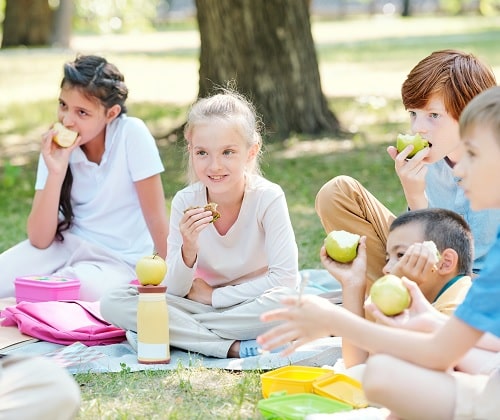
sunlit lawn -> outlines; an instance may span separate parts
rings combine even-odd
[[[348,174],[357,178],[396,213],[403,211],[405,205],[392,162],[385,152],[386,146],[394,141],[397,132],[408,130],[407,116],[398,98],[400,85],[408,72],[416,62],[438,48],[456,48],[471,51],[483,58],[500,74],[500,18],[415,18],[410,20],[380,19],[333,22],[316,21],[313,25],[324,91],[328,95],[332,109],[352,135],[350,139],[318,138],[294,135],[283,144],[267,144],[262,169],[268,178],[282,185],[286,193],[299,248],[300,267],[319,267],[318,251],[325,234],[314,211],[314,196],[323,183],[337,174]],[[74,59],[75,51],[29,50],[0,51],[0,219],[1,223],[0,252],[24,238],[24,227],[32,196],[39,135],[55,118],[56,101],[62,62]],[[178,367],[170,372],[148,372],[130,373],[124,365],[123,372],[112,374],[83,374],[75,376],[82,387],[83,404],[80,417],[88,419],[105,418],[181,418],[259,418],[256,403],[260,397],[259,372],[234,373],[218,370]],[[130,88],[130,114],[143,118],[158,139],[182,123],[186,108],[197,92],[197,52],[196,31],[185,31],[186,40],[179,39],[179,48],[161,49],[154,41],[142,42],[140,37],[128,38],[126,44],[104,40],[101,45],[89,37],[89,45],[96,45],[124,72]],[[184,185],[183,166],[184,142],[162,139],[158,141],[166,170],[163,180],[168,203],[176,191]],[[172,42],[167,33],[158,35],[157,42]],[[83,48],[86,38],[78,37],[78,45]],[[134,52],[123,50],[125,44]]]

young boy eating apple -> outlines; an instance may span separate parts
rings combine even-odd
[[[261,316],[264,322],[283,321],[257,339],[265,351],[290,343],[283,355],[316,338],[333,335],[344,337],[371,354],[363,378],[364,391],[370,402],[384,406],[391,410],[391,418],[418,419],[498,419],[500,387],[500,366],[486,374],[475,374],[452,371],[454,367],[465,354],[472,349],[487,332],[500,338],[500,229],[479,276],[475,278],[464,301],[442,326],[431,332],[413,331],[389,327],[368,321],[339,306],[317,296],[303,296],[300,304],[294,296],[284,299],[286,307],[265,313]],[[500,151],[500,87],[493,87],[475,97],[466,107],[460,117],[460,134],[463,151],[461,158],[454,168],[454,172],[474,210],[500,208],[500,190],[498,186]],[[405,280],[413,298],[419,290],[413,282]],[[376,315],[377,310],[371,307]]]

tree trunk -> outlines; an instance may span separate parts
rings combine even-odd
[[[52,36],[52,45],[60,47],[68,48],[70,44],[72,29],[72,23],[74,11],[74,0],[60,0],[59,6],[55,13],[54,18],[54,24]]]
[[[403,17],[407,17],[411,16],[411,0],[403,0],[403,6],[401,16]]]
[[[2,48],[18,46],[22,45],[29,46],[38,46],[49,45],[51,31],[52,13],[47,0],[6,0],[5,13],[3,28]]]
[[[196,0],[197,15],[201,39],[199,81],[199,96],[202,97],[214,92],[218,86],[226,86],[229,81],[236,82],[237,90],[253,101],[267,128],[268,133],[283,138],[293,132],[316,134],[321,132],[340,133],[339,121],[330,110],[322,91],[316,53],[311,31],[308,0]]]

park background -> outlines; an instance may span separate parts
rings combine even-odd
[[[400,87],[407,74],[418,61],[436,49],[455,48],[474,53],[491,65],[496,75],[500,78],[500,20],[497,1],[411,1],[411,16],[402,17],[404,2],[316,0],[310,2],[310,25],[322,90],[329,108],[339,121],[342,131],[312,133],[291,131],[284,137],[268,131],[262,168],[265,176],[281,185],[285,191],[299,248],[300,268],[320,268],[319,249],[325,234],[314,211],[314,198],[321,185],[336,174],[348,174],[360,180],[396,214],[405,210],[405,201],[392,162],[384,150],[394,142],[397,133],[409,131],[409,118],[400,101]],[[30,208],[41,134],[55,120],[59,85],[64,62],[73,60],[77,53],[102,53],[123,72],[129,89],[129,114],[143,118],[157,140],[166,169],[163,179],[168,204],[176,191],[184,186],[184,143],[182,137],[175,134],[184,121],[187,109],[199,94],[200,40],[194,1],[142,0],[105,1],[75,0],[67,46],[50,38],[45,45],[19,45],[0,48],[0,252],[25,238],[25,221]],[[255,404],[261,398],[259,372],[230,372],[183,366],[168,372],[129,372],[124,365],[122,372],[111,374],[80,374],[75,376],[81,386],[83,402],[79,417],[87,419],[186,418],[261,418]],[[27,9],[41,0],[0,0],[0,15],[9,1],[22,2]],[[252,1],[234,1],[235,6],[252,7]],[[53,13],[67,1],[50,2]]]

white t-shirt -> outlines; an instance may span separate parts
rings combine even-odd
[[[225,235],[220,235],[212,224],[201,232],[199,238],[199,251],[193,268],[186,267],[181,254],[182,239],[179,228],[179,223],[185,209],[191,206],[202,206],[207,203],[206,188],[199,182],[189,186],[178,192],[173,198],[170,219],[167,260],[168,270],[166,280],[168,293],[179,296],[184,296],[189,292],[194,278],[199,277],[203,279],[210,285],[217,288],[213,292],[212,305],[216,308],[225,308],[257,297],[273,287],[284,286],[296,289],[299,281],[298,264],[298,251],[284,193],[280,186],[254,174],[248,177],[243,201],[237,220]]]
[[[143,215],[134,182],[142,180],[162,172],[164,169],[155,140],[142,120],[123,114],[106,126],[105,150],[100,165],[89,161],[80,147],[73,151],[70,158],[70,166],[73,177],[71,196],[74,218],[69,231],[92,243],[100,245],[117,254],[127,263],[134,265],[140,257],[152,253],[154,245]],[[40,155],[35,189],[40,190],[44,188],[48,173],[43,157]]]

